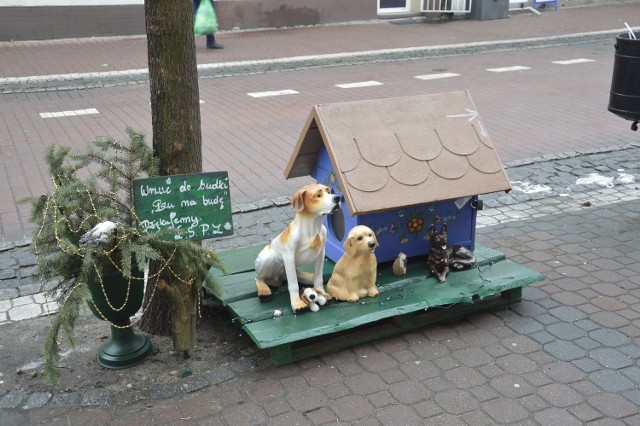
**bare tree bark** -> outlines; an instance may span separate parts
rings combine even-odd
[[[198,80],[193,25],[193,2],[189,0],[145,0],[145,19],[147,35],[154,154],[160,158],[160,175],[193,173],[202,171],[202,147]],[[173,335],[175,349],[187,352],[191,347],[182,342],[195,342],[195,316],[198,303],[193,297],[199,297],[199,291],[194,292],[195,283],[191,286],[179,285],[180,280],[161,279],[156,283],[148,283],[159,288],[152,300],[145,300],[145,306],[150,303],[140,324],[144,331],[156,334]],[[154,292],[152,287],[147,290],[146,299]],[[189,281],[191,277],[181,277],[183,281]]]

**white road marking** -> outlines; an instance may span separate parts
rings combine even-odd
[[[513,66],[509,67],[493,68],[487,69],[487,71],[500,73],[503,72],[509,72],[514,71],[527,70],[531,69],[530,67],[518,66]]]
[[[448,78],[460,76],[460,74],[454,73],[436,73],[438,74],[434,74],[420,75],[416,76],[413,78],[424,80],[430,80]]]
[[[94,108],[84,109],[68,111],[50,112],[40,113],[41,118],[55,118],[62,117],[77,116],[95,114],[99,114],[98,110]]]
[[[347,89],[352,88],[366,87],[383,85],[383,83],[376,81],[362,81],[364,82],[347,83],[341,84],[337,84],[334,86],[341,88]]]
[[[583,63],[591,62],[595,62],[595,60],[583,58],[579,58],[579,59],[566,60],[558,61],[553,61],[554,64],[567,65]]]
[[[289,89],[285,89],[287,90],[272,91],[258,92],[247,93],[248,96],[255,98],[278,96],[285,95],[298,94],[299,92]]]

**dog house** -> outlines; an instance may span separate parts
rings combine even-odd
[[[443,223],[447,223],[449,243],[474,249],[478,195],[512,189],[508,178],[468,91],[457,91],[448,93],[318,105],[313,107],[285,170],[285,178],[311,176],[319,183],[327,185],[342,197],[342,210],[324,218],[328,233],[325,255],[336,262],[344,252],[342,245],[350,229],[357,225],[365,225],[375,230],[380,246],[375,252],[379,263],[394,260],[400,251],[410,257],[429,253],[428,228],[434,222],[438,230]]]

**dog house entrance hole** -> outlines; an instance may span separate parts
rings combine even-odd
[[[329,216],[329,224],[330,230],[338,241],[343,241],[345,234],[345,218],[342,210],[338,210]]]

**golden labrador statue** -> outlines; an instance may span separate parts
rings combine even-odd
[[[327,291],[338,300],[357,302],[359,298],[368,296],[373,297],[379,294],[376,284],[377,266],[377,261],[374,251],[379,246],[375,234],[368,226],[358,225],[351,229],[346,240],[343,245],[345,252],[335,266],[331,277],[327,285]]]
[[[323,215],[332,213],[339,209],[340,197],[331,193],[330,187],[319,184],[311,184],[302,188],[295,193],[291,201],[292,208],[296,213],[294,220],[268,245],[263,248],[256,259],[255,264],[257,291],[259,298],[263,301],[269,300],[272,293],[270,287],[278,287],[287,280],[291,306],[295,313],[307,308],[309,304],[300,298],[299,282],[312,285],[320,295],[327,296],[323,287],[323,268],[326,238],[327,231],[323,224]],[[297,267],[306,264],[314,264],[313,274],[297,270]]]

